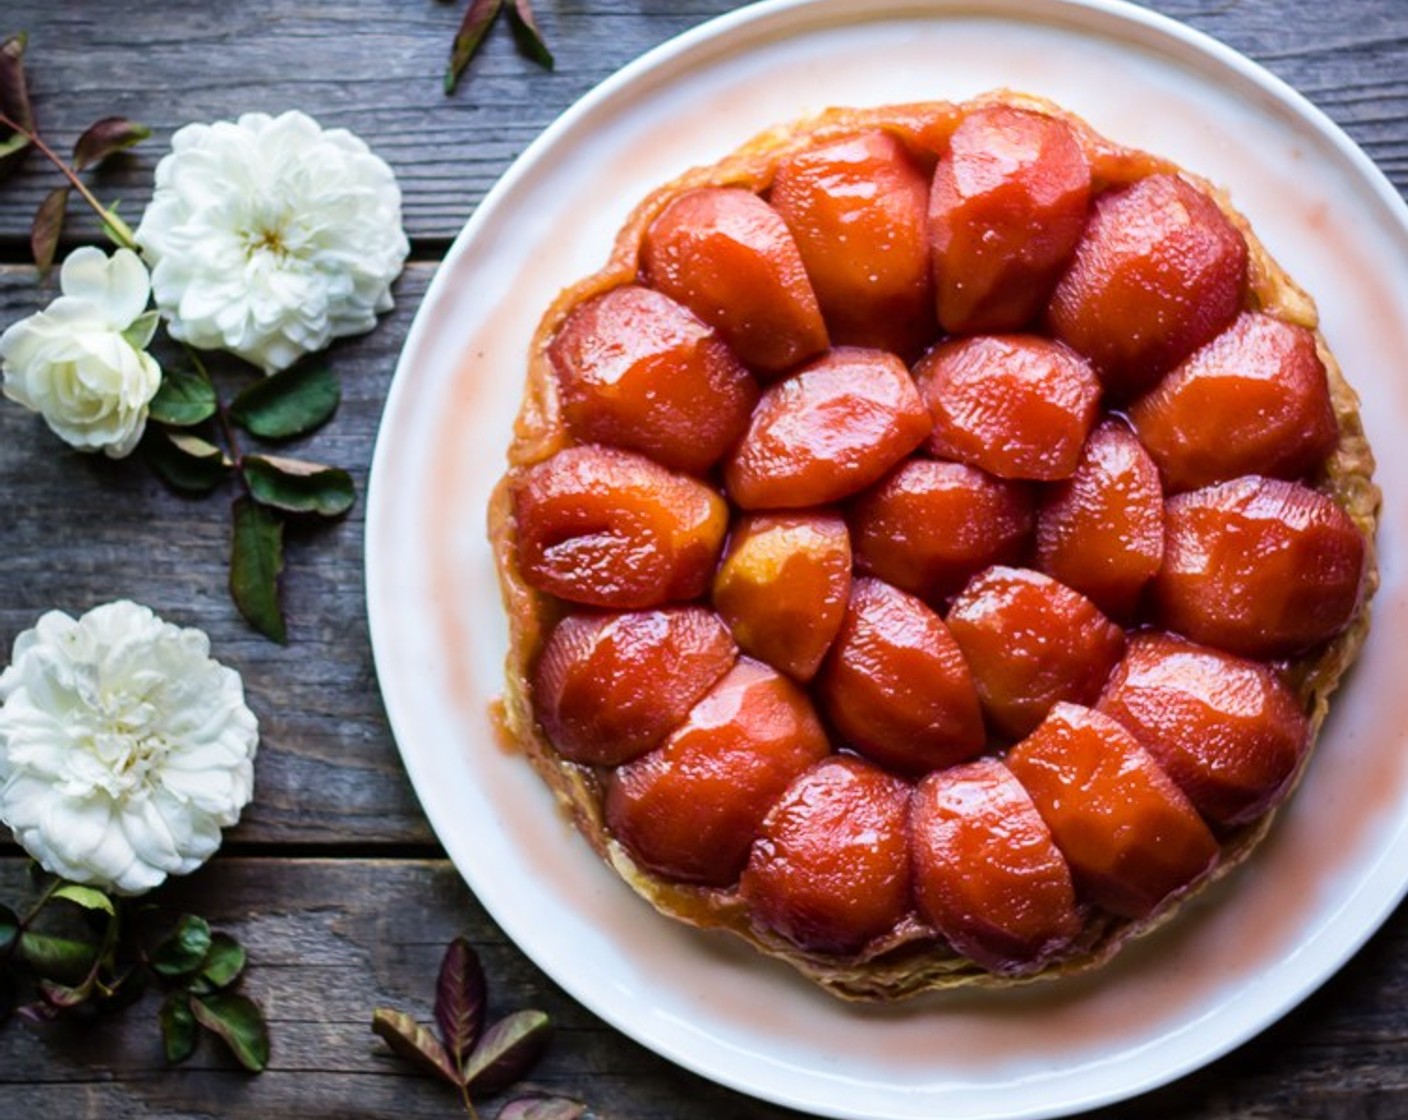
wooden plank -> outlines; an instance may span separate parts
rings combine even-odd
[[[434,861],[221,859],[159,896],[166,905],[191,907],[233,934],[248,948],[251,964],[245,989],[263,1005],[272,1024],[273,1060],[265,1075],[249,1078],[207,1041],[188,1064],[171,1071],[161,1057],[152,996],[122,1014],[115,1029],[9,1026],[0,1031],[0,1109],[6,1116],[167,1118],[175,1116],[448,1117],[457,1111],[453,1092],[407,1071],[368,1031],[372,1008],[386,1004],[430,1020],[431,991],[443,944],[461,932],[474,942],[489,970],[492,1013],[536,1006],[548,1011],[557,1027],[554,1043],[532,1083],[588,1101],[596,1116],[622,1120],[782,1120],[793,1113],[755,1102],[683,1072],[619,1035],[567,997],[503,938],[446,863]],[[1097,1114],[1106,1118],[1221,1120],[1395,1116],[1408,1114],[1408,1048],[1402,1009],[1408,999],[1408,910],[1401,909],[1382,933],[1327,987],[1252,1044],[1167,1089]],[[21,862],[0,859],[0,899],[15,900],[23,882]]]
[[[362,550],[365,504],[360,500],[346,518],[328,526],[291,532],[286,551],[284,593],[291,641],[285,648],[259,637],[239,617],[226,592],[231,491],[199,500],[174,493],[135,458],[116,462],[72,452],[49,432],[40,419],[8,401],[0,401],[0,540],[5,573],[0,585],[0,663],[6,662],[14,637],[48,608],[79,613],[100,602],[125,597],[148,605],[170,621],[207,630],[218,658],[240,669],[262,729],[255,800],[233,837],[236,843],[360,844],[370,842],[430,845],[432,836],[402,770],[380,702],[365,619]],[[397,286],[397,307],[371,334],[333,346],[329,359],[343,386],[342,405],[329,426],[289,446],[287,453],[347,467],[364,496],[375,432],[400,346],[434,269],[428,265],[409,268]],[[51,293],[40,288],[32,268],[0,267],[0,325],[41,307]]]
[[[153,126],[155,137],[96,177],[103,198],[123,198],[125,214],[138,215],[149,194],[153,168],[175,128],[190,121],[223,119],[236,112],[302,108],[329,126],[348,126],[364,136],[397,171],[405,194],[406,222],[413,239],[444,245],[515,156],[573,101],[643,51],[736,5],[727,0],[642,5],[631,0],[571,0],[541,5],[540,20],[559,62],[549,74],[516,52],[505,27],[491,34],[460,93],[446,99],[439,82],[463,4],[399,5],[392,16],[380,0],[330,0],[311,6],[290,0],[216,7],[165,3],[56,5],[50,0],[8,0],[1,28],[30,28],[30,66],[36,109],[45,134],[62,150],[95,118],[119,112]],[[1159,0],[1150,7],[1179,18],[1263,62],[1342,124],[1402,189],[1408,189],[1408,81],[1404,68],[1408,7],[1399,0],[1353,0],[1353,19],[1327,20],[1322,0]],[[35,159],[0,191],[0,237],[16,260],[36,205],[55,181],[51,169]],[[92,236],[96,228],[85,217],[73,230]]]

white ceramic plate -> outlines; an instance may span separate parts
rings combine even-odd
[[[1059,1115],[1130,1096],[1203,1065],[1274,1021],[1336,970],[1395,907],[1408,882],[1408,693],[1402,686],[1408,606],[1400,563],[1408,474],[1408,380],[1399,375],[1408,344],[1408,212],[1364,154],[1298,95],[1232,51],[1150,12],[1105,0],[998,0],[981,5],[954,1],[781,0],[723,17],[652,52],[585,97],[517,161],[459,236],[418,313],[392,387],[372,468],[367,547],[368,600],[377,667],[396,738],[426,812],[457,867],[507,934],[569,993],[626,1033],[698,1073],[765,1099],[836,1118],[1031,1117]],[[722,935],[697,933],[659,917],[607,872],[559,816],[526,763],[498,745],[488,709],[500,686],[506,628],[484,531],[486,499],[503,466],[532,328],[557,290],[602,266],[614,233],[638,198],[692,164],[714,160],[766,126],[826,107],[967,96],[1003,85],[1045,95],[1081,114],[1110,137],[1164,154],[1226,186],[1273,253],[1318,298],[1328,339],[1359,389],[1386,496],[1376,627],[1330,721],[1307,781],[1259,855],[1165,931],[1139,944],[1095,977],[1005,992],[926,998],[887,1008],[846,1006]]]

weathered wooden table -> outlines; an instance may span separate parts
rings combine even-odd
[[[698,1080],[621,1036],[559,992],[493,926],[440,852],[403,772],[379,700],[363,606],[363,505],[332,527],[295,536],[284,581],[292,640],[282,648],[251,633],[225,595],[228,516],[224,501],[177,497],[133,460],[114,465],[68,452],[28,412],[0,405],[0,649],[52,606],[76,613],[105,600],[130,596],[174,621],[206,628],[220,657],[240,668],[263,728],[255,801],[215,862],[166,893],[239,935],[253,958],[246,988],[267,1008],[275,1044],[270,1070],[252,1078],[207,1044],[187,1066],[166,1068],[150,1005],[129,1010],[108,1030],[10,1025],[0,1035],[0,1117],[453,1116],[455,1095],[394,1061],[369,1031],[371,1008],[382,1003],[425,1012],[439,955],[449,937],[464,931],[482,951],[501,1007],[545,1007],[560,1029],[533,1082],[586,1100],[602,1118],[782,1117],[790,1114]],[[557,71],[548,74],[517,53],[503,28],[489,40],[457,96],[443,96],[439,77],[463,4],[268,0],[212,5],[166,0],[8,0],[0,9],[0,35],[27,29],[34,108],[46,135],[65,148],[90,120],[119,113],[152,125],[155,137],[98,175],[104,198],[124,197],[126,215],[138,214],[169,134],[182,123],[294,107],[359,132],[399,173],[412,252],[392,313],[375,332],[333,348],[345,395],[336,421],[309,439],[306,453],[349,467],[364,488],[379,416],[399,348],[440,256],[484,193],[532,138],[577,97],[644,50],[735,5],[723,0],[647,5],[628,0],[538,0],[540,23],[557,53]],[[1408,912],[1402,908],[1346,969],[1283,1021],[1213,1066],[1107,1115],[1208,1117],[1408,1117]],[[1262,61],[1341,123],[1402,189],[1408,189],[1408,5],[1401,0],[1161,0],[1153,5]],[[52,296],[27,261],[28,220],[54,177],[36,158],[0,191],[0,326],[40,307]],[[0,899],[21,891],[24,861],[13,846],[0,848]],[[73,222],[65,246],[97,237],[92,220]]]

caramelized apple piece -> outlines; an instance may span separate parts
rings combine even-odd
[[[1126,188],[1100,195],[1070,267],[1056,287],[1048,310],[1054,334],[1093,360],[1108,388],[1124,399],[1150,388],[1157,379],[1228,326],[1241,308],[1247,273],[1247,247],[1242,235],[1213,200],[1185,180],[1170,174],[1155,174]]]
[[[851,581],[851,546],[845,523],[834,513],[746,515],[735,527],[713,584],[713,601],[743,650],[804,683],[812,678],[840,628],[845,613]]]
[[[737,188],[701,188],[675,197],[647,229],[640,252],[644,282],[685,306],[718,331],[743,361],[763,373],[777,373],[827,348],[828,340],[825,323],[793,236],[775,210],[751,192]]]
[[[970,666],[989,725],[1008,737],[1018,738],[1032,732],[1056,702],[1093,703],[1124,647],[1124,634],[1083,595],[1042,573],[997,565],[974,577],[956,598],[947,617],[948,628]]]
[[[603,607],[640,608],[701,596],[707,587],[727,529],[727,505],[715,491],[693,478],[673,473],[641,455],[588,444],[566,449],[524,471],[513,490],[519,568],[531,587],[568,600]]]
[[[570,431],[579,439],[641,451],[667,467],[698,473],[712,466],[743,433],[759,393],[755,380],[718,334],[673,300],[650,289],[627,284],[581,304],[561,327],[547,351],[561,390],[563,413]]]
[[[793,780],[830,751],[826,736],[807,698],[796,685],[759,662],[741,657],[733,668],[692,710],[685,721],[660,747],[610,772],[604,806],[610,831],[644,867],[672,879],[723,887],[736,882],[764,817]]]
[[[738,652],[726,628],[715,613],[696,605],[638,612],[568,615],[558,623],[541,652],[533,677],[533,709],[552,743],[565,758],[584,764],[614,766],[647,752],[680,725],[698,700],[732,667]]]
[[[915,897],[921,913],[961,953],[995,973],[1017,974],[1036,970],[1067,947],[1082,928],[1070,870],[1030,797],[1009,770],[995,759],[983,759],[927,775],[916,788],[910,813]]]
[[[1312,331],[1258,312],[1245,312],[1226,330],[1196,352],[1129,408],[1130,417],[1172,493],[1251,474],[1294,479],[1312,472],[1336,448],[1339,427],[1330,398],[1327,376]]]
[[[1162,902],[1209,871],[1219,858],[1219,845],[1191,803],[1155,760],[1121,724],[1099,712],[1060,702],[1031,735],[1009,751],[1004,762],[1028,792],[1072,870],[1078,889],[1101,907],[1123,917],[1140,919],[1154,911]]]
[[[927,448],[936,456],[972,464],[1000,477],[1051,481],[1067,477],[1074,471],[1082,446],[1097,416],[1101,385],[1089,363],[1065,346],[1037,336],[995,335],[950,341],[934,348],[916,365],[915,376],[935,423]]]
[[[927,235],[928,179],[894,136],[878,130],[809,148],[780,162],[768,198],[795,238],[834,345],[859,345],[915,356],[935,335]]]
[[[834,726],[855,748],[891,770],[917,775],[973,757],[984,745],[984,728],[972,674],[942,620],[919,600],[877,579],[855,579],[844,623],[818,678],[817,697]]]
[[[1030,323],[1045,305],[1084,228],[1091,191],[1091,171],[1080,143],[1067,123],[1039,114],[1002,105],[971,111],[951,136],[948,154],[935,168],[929,211],[938,314],[942,326],[950,333],[1015,331]]]
[[[1033,525],[1032,497],[1026,484],[997,478],[965,463],[913,458],[852,501],[848,513],[859,568],[936,605],[960,589],[970,576],[994,563],[1016,562],[1022,557]]]
[[[1073,476],[1053,488],[1041,504],[1037,514],[1036,549],[1040,569],[1090,598],[1105,614],[1125,620],[1133,615],[1143,589],[1161,567],[1164,543],[1163,494],[1156,466],[1133,432],[1121,420],[1111,417],[1102,422],[1088,438]]]
[[[1296,483],[1251,476],[1175,496],[1165,504],[1165,561],[1151,588],[1156,615],[1163,625],[1193,639],[1252,658],[1268,659],[1296,655],[1339,633],[1352,618],[1359,603],[1365,564],[1365,541],[1351,519],[1330,497]]]
[[[874,482],[921,443],[931,428],[930,417],[904,365],[893,354],[857,348],[837,348],[766,390],[752,416],[748,430],[725,463],[724,476],[731,499],[745,509],[794,508],[826,504],[851,495]]]
[[[1288,791],[1309,743],[1309,724],[1294,694],[1268,666],[1155,631],[1132,636],[1123,659],[1113,672],[1096,708],[1131,731],[1206,818],[1222,826],[1238,825],[1255,819],[1277,804]]]
[[[892,929],[908,911],[911,879],[908,834],[909,785],[853,755],[826,758],[794,781],[766,817],[740,880],[740,893],[750,906],[752,921],[808,951],[851,954]]]

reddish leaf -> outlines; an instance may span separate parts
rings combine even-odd
[[[18,33],[0,42],[0,113],[25,130],[33,132],[34,123],[23,64],[26,36]],[[0,128],[0,179],[4,179],[18,168],[33,146],[28,137],[7,127]]]
[[[587,1114],[587,1107],[584,1103],[569,1098],[554,1096],[526,1096],[509,1101],[498,1113],[497,1120],[579,1120]]]
[[[550,1031],[549,1018],[543,1011],[530,1010],[512,1013],[490,1027],[473,1050],[465,1067],[463,1083],[477,1091],[490,1094],[500,1091],[525,1075],[540,1057],[548,1042]]]
[[[383,1039],[394,1053],[426,1072],[441,1077],[457,1087],[461,1084],[461,1076],[444,1048],[431,1032],[419,1024],[409,1015],[386,1008],[378,1008],[373,1012],[372,1030]]]
[[[200,1025],[222,1039],[242,1066],[252,1072],[262,1072],[268,1063],[270,1055],[270,1042],[266,1022],[258,1006],[246,996],[234,993],[221,992],[192,998],[191,1009],[195,1019]]]
[[[41,273],[47,272],[53,264],[57,252],[71,187],[64,186],[53,189],[42,201],[35,215],[31,232],[31,249],[35,262]]]
[[[472,0],[453,43],[450,62],[444,77],[444,88],[446,95],[453,93],[464,71],[475,54],[502,6],[503,0]]]
[[[73,151],[74,169],[79,170],[101,163],[104,159],[151,136],[151,128],[121,117],[108,117],[95,122],[76,141]]]
[[[549,70],[554,68],[555,60],[546,43],[537,24],[530,0],[514,0],[510,12],[510,20],[519,48],[533,60]]]
[[[435,1016],[441,1039],[455,1066],[461,1070],[483,1031],[487,996],[487,982],[480,960],[469,942],[464,937],[457,937],[448,946],[441,963],[436,989]]]

